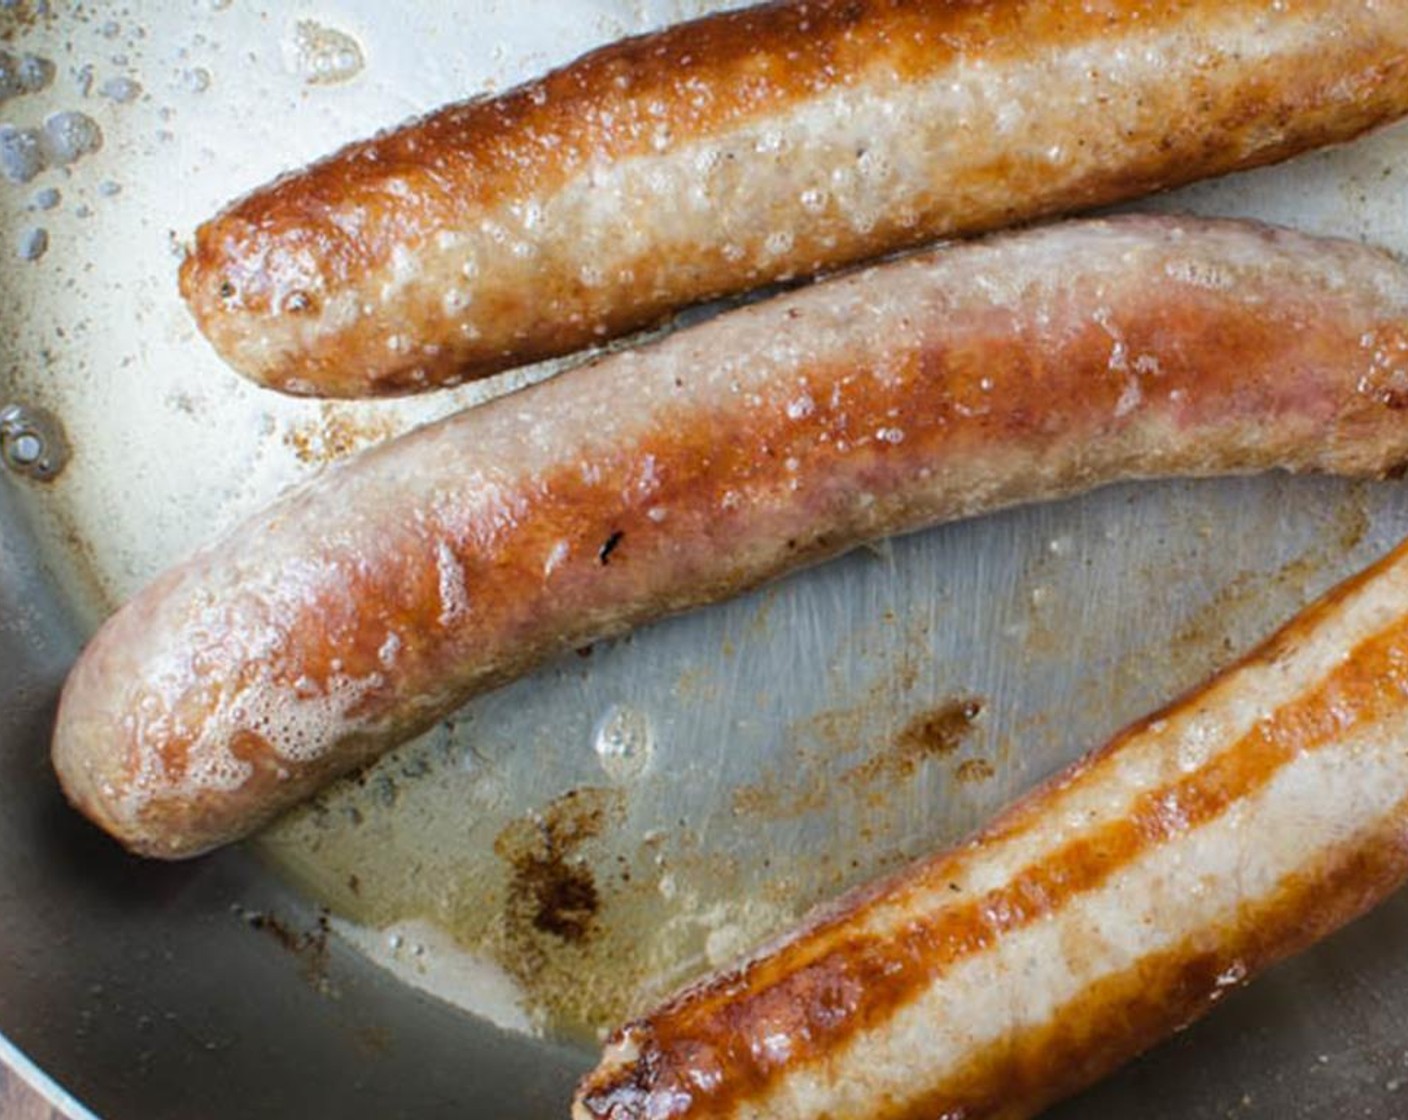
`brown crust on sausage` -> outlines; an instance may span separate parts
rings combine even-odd
[[[724,13],[603,48],[541,79],[495,98],[458,104],[342,152],[245,197],[199,229],[180,284],[200,327],[230,364],[259,382],[291,392],[349,396],[411,392],[571,351],[652,323],[680,306],[922,243],[1124,199],[1346,139],[1408,111],[1408,18],[1389,5],[1349,7],[1323,0],[1277,8],[1254,2],[1112,0],[1084,6],[1041,0],[919,2],[915,0],[810,0]],[[866,112],[878,114],[857,139],[847,131]],[[966,90],[952,105],[934,90]]]
[[[1206,1015],[1233,991],[1278,962],[1301,951],[1355,919],[1397,889],[1408,875],[1408,802],[1404,802],[1394,814],[1396,824],[1329,851],[1318,866],[1287,884],[1271,898],[1250,901],[1234,926],[1205,932],[1169,950],[1144,958],[1137,969],[1091,986],[1041,1027],[1015,1033],[979,1055],[949,1085],[900,1109],[870,1113],[870,1120],[932,1120],[937,1116],[957,1116],[967,1120],[1023,1120],[1095,1083],[1176,1031]]]

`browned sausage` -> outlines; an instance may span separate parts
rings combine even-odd
[[[245,834],[338,775],[422,730],[470,697],[563,650],[726,596],[875,538],[1002,506],[1076,492],[1120,478],[1286,469],[1377,476],[1408,460],[1408,272],[1376,250],[1248,225],[1145,218],[1072,224],[917,257],[727,314],[643,350],[622,353],[391,441],[328,473],[155,582],[107,623],[80,659],[64,691],[53,754],[72,800],[135,850],[163,856],[187,856]]]
[[[1408,111],[1408,6],[1335,0],[1215,0],[1066,2],[1062,0],[794,0],[711,17],[605,48],[503,96],[449,107],[256,191],[201,228],[181,274],[182,290],[202,330],[230,364],[256,381],[292,393],[340,396],[391,394],[451,383],[577,349],[655,322],[681,306],[919,244],[1132,197],[1345,140]]]
[[[1045,784],[968,844],[934,856],[850,897],[763,954],[696,986],[619,1032],[579,1091],[574,1120],[983,1120],[1021,1120],[1085,1086],[1208,1010],[1267,966],[1325,936],[1387,896],[1408,874],[1408,554],[1408,545],[1315,605],[1244,661]]]

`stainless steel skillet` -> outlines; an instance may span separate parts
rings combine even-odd
[[[103,147],[20,183],[0,182],[0,402],[46,407],[65,428],[72,458],[47,484],[11,470],[0,481],[0,1033],[102,1116],[559,1116],[591,1047],[497,1028],[455,1004],[580,1030],[649,989],[726,956],[842,886],[969,828],[1014,792],[1197,678],[1408,531],[1399,489],[1280,479],[1117,489],[1077,502],[955,526],[812,572],[768,592],[565,662],[473,706],[441,734],[400,754],[256,845],[176,868],[128,859],[64,808],[46,766],[48,724],[63,671],[99,613],[171,560],[330,458],[510,382],[411,404],[329,407],[270,398],[241,384],[199,343],[175,297],[173,242],[229,195],[413,111],[539,70],[599,40],[699,11],[701,4],[591,2],[273,5],[217,3],[0,5],[0,49],[53,63],[47,86],[0,102],[0,122],[39,127],[54,113],[81,112],[101,130]],[[1224,1007],[1216,1017],[1058,1115],[1175,1117],[1395,1115],[1408,1068],[1402,899]],[[1400,202],[1408,136],[1401,128],[1345,150],[1156,203],[1255,215],[1408,249]],[[585,947],[521,939],[511,841],[582,792],[609,808],[600,834],[565,858],[590,870],[603,901],[599,934]],[[953,754],[906,761],[896,750],[909,721],[960,696],[980,699],[983,714]],[[520,987],[514,1014],[483,1006],[485,990],[507,977]],[[613,750],[644,735],[645,756]],[[494,968],[463,979],[468,957]]]

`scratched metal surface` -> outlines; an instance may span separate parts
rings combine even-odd
[[[1119,487],[1082,499],[946,527],[851,556],[757,594],[575,655],[491,696],[238,851],[178,873],[118,858],[63,815],[43,766],[42,722],[59,679],[54,660],[0,684],[13,701],[22,675],[34,719],[0,726],[15,776],[0,791],[0,942],[16,948],[0,971],[0,1029],[107,1116],[302,1114],[314,1100],[345,1115],[555,1115],[600,1030],[672,985],[753,945],[836,891],[965,833],[1020,791],[1199,679],[1408,532],[1400,485],[1275,478]],[[61,416],[74,456],[57,482],[6,479],[1,512],[14,557],[0,568],[0,635],[21,658],[40,629],[82,632],[159,570],[328,461],[548,369],[412,402],[322,405],[258,392],[224,368],[197,336],[175,293],[176,254],[195,224],[232,196],[347,141],[453,98],[503,87],[604,40],[716,7],[718,3],[610,0],[377,4],[366,0],[271,5],[244,0],[69,5],[0,0],[0,49],[52,62],[49,78],[0,101],[0,125],[42,128],[55,112],[82,112],[102,145],[34,175],[0,156],[0,399]],[[1400,900],[1262,983],[1060,1116],[1394,1116],[1408,1075],[1407,905]],[[1156,200],[1147,206],[1252,215],[1408,250],[1403,198],[1408,130],[1400,127],[1341,150]],[[25,849],[63,834],[62,857],[25,870]],[[38,572],[51,599],[36,622]]]

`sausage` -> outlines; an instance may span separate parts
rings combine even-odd
[[[688,304],[840,267],[895,250],[1130,198],[1351,138],[1408,111],[1408,9],[1397,3],[1101,0],[1077,5],[1059,0],[796,0],[720,14],[606,47],[499,97],[453,105],[253,192],[201,227],[181,271],[181,288],[200,328],[228,363],[259,383],[291,393],[349,397],[413,392],[565,353],[650,325]]]
[[[150,585],[106,623],[76,664],[63,692],[52,756],[70,799],[137,852],[186,856],[245,834],[331,780],[430,726],[468,698],[564,651],[732,594],[873,539],[1002,506],[1074,493],[1120,478],[1284,469],[1376,476],[1408,459],[1408,271],[1377,250],[1250,225],[1163,218],[1127,218],[1046,229],[911,258],[728,313],[644,349],[620,353],[394,439],[325,474]]]
[[[1272,963],[1311,945],[1382,900],[1408,875],[1408,552],[1408,544],[1318,602],[1240,663],[1052,779],[967,844],[933,856],[847,898],[753,959],[693,987],[614,1035],[601,1066],[582,1083],[573,1111],[574,1120],[813,1120],[1023,1119],[1089,1084],[1210,1009]]]

